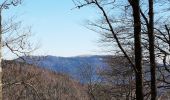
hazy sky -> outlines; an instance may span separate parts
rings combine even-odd
[[[37,40],[41,45],[39,49],[34,54],[45,55],[68,56],[84,55],[89,54],[99,54],[99,49],[97,41],[99,37],[100,36],[96,33],[84,27],[83,25],[86,25],[85,21],[89,19],[93,20],[94,19],[96,14],[95,10],[88,7],[86,7],[82,9],[78,9],[70,10],[75,7],[75,6],[72,1],[73,0],[24,0],[23,4],[17,7],[13,7],[8,10],[5,10],[3,14],[4,14],[5,18],[8,15],[16,15],[18,16],[18,20],[22,20],[24,25],[32,26],[32,30],[35,35],[33,35],[32,41],[35,41],[36,44]]]

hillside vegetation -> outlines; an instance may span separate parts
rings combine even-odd
[[[12,61],[3,61],[3,100],[89,100],[85,87],[79,84],[80,83],[70,78],[66,75],[57,73],[46,69],[41,68],[31,65],[23,63],[20,63]]]

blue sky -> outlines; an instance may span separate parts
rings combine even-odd
[[[73,56],[91,54],[99,54],[100,49],[99,51],[98,43],[95,41],[98,41],[99,35],[96,33],[84,27],[83,25],[86,25],[85,21],[87,20],[91,20],[95,19],[96,13],[94,9],[87,7],[80,9],[81,10],[78,9],[70,10],[75,7],[75,6],[72,1],[73,0],[24,0],[23,4],[17,7],[13,7],[8,10],[4,11],[4,15],[6,16],[11,15],[9,16],[14,15],[18,16],[18,20],[22,20],[24,25],[32,26],[32,30],[33,34],[32,41],[36,43],[40,41],[41,47],[33,54],[44,55],[66,56]]]

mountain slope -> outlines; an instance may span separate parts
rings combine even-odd
[[[89,99],[86,90],[86,88],[78,83],[78,82],[72,79],[66,75],[57,73],[56,72],[45,69],[39,68],[35,66],[24,63],[20,63],[12,61],[4,61],[3,64],[3,100],[87,100]]]
[[[27,62],[31,64],[35,64],[41,67],[53,70],[54,71],[71,75],[73,77],[77,77],[78,75],[78,73],[77,73],[79,69],[87,65],[89,65],[95,69],[95,70],[100,69],[106,66],[109,66],[105,63],[104,58],[108,56],[99,56],[93,55],[95,56],[84,56],[68,57],[64,57],[48,56],[38,56],[24,57],[24,60],[25,58]]]

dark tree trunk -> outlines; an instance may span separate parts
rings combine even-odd
[[[155,40],[154,29],[154,20],[153,5],[153,0],[148,0],[149,6],[149,21],[148,30],[149,44],[149,48],[150,60],[150,64],[151,78],[151,100],[156,100],[157,96],[157,92],[156,81],[156,66],[155,59],[154,44]]]
[[[1,43],[2,39],[2,21],[1,10],[3,9],[0,9],[0,100],[2,100],[2,63],[1,65],[2,61],[2,54],[1,56],[2,50],[1,51],[2,47],[1,49],[2,45],[2,41]]]
[[[134,26],[134,34],[135,50],[135,64],[137,71],[135,74],[136,80],[136,99],[138,100],[142,100],[144,99],[143,90],[143,78],[142,63],[142,55],[141,40],[141,26],[140,11],[140,5],[139,7],[140,0],[129,0],[129,1],[131,5],[133,10]]]

